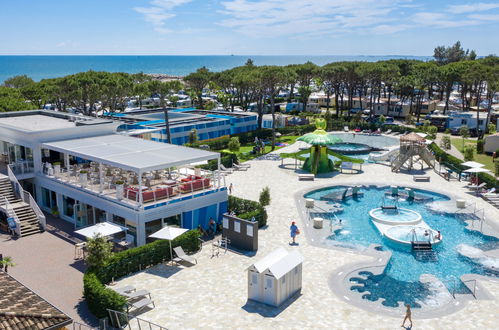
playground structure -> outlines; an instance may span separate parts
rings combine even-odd
[[[426,144],[426,139],[417,134],[413,132],[401,137],[400,140],[399,154],[392,163],[392,172],[398,172],[404,165],[407,170],[412,170],[415,164],[420,163],[423,168],[425,162],[430,168],[434,167],[435,158],[431,152],[428,148]]]
[[[310,153],[309,157],[305,161],[303,165],[304,170],[314,174],[330,172],[334,170],[334,162],[328,157],[329,151],[326,146],[342,142],[342,140],[335,136],[327,133],[325,130],[326,126],[326,121],[321,118],[315,121],[316,126],[316,130],[297,139],[298,141],[302,141],[311,144]]]

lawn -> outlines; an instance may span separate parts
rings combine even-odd
[[[474,154],[473,152],[474,157],[474,161],[484,164],[486,168],[490,170],[494,173],[495,169],[492,157],[485,154],[477,154],[476,151],[476,140],[469,139],[465,139],[464,142],[465,145],[469,145],[473,146],[474,150]],[[451,138],[451,142],[454,147],[456,147],[463,155],[463,139],[461,138]]]
[[[239,152],[236,153],[239,159],[243,160],[244,161],[252,159],[262,155],[261,154],[255,155],[251,154],[252,149],[253,151],[254,143],[249,143],[251,144],[242,145],[240,148]],[[299,136],[282,136],[276,139],[277,142],[286,143],[289,145],[293,144]],[[264,154],[271,152],[271,147],[270,145],[266,145]],[[277,146],[276,145],[275,150],[285,147],[283,146]],[[224,149],[223,152],[231,152],[227,149]]]

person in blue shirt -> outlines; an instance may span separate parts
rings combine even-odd
[[[290,227],[290,235],[293,240],[292,244],[296,244],[295,239],[296,237],[300,232],[294,221],[293,221]]]

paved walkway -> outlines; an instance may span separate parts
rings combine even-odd
[[[0,235],[0,252],[5,256],[12,256],[15,266],[10,268],[8,273],[76,321],[82,323],[95,325],[97,320],[89,313],[86,303],[82,300],[83,286],[83,272],[85,267],[83,260],[74,260],[74,245],[73,241],[78,240],[71,235],[74,225],[47,214],[47,231],[43,233],[12,240],[9,235]]]
[[[459,159],[464,160],[464,157],[460,151],[451,143],[451,148],[450,150],[446,150],[446,152],[455,157]],[[439,147],[443,136],[446,135],[448,135],[452,140],[452,136],[449,134],[437,133],[436,142],[438,145]]]
[[[480,208],[485,208],[488,218],[499,222],[499,211],[482,200],[467,193],[460,182],[447,182],[432,171],[428,171],[431,182],[414,183],[411,175],[392,172],[386,165],[366,165],[362,174],[337,174],[310,181],[298,181],[294,168],[294,160],[287,160],[282,168],[280,160],[250,160],[251,168],[245,172],[236,172],[226,177],[227,185],[233,183],[235,196],[257,200],[262,187],[269,186],[272,200],[267,209],[269,214],[268,227],[259,231],[259,250],[255,257],[250,257],[229,252],[218,257],[211,258],[211,248],[206,246],[197,254],[198,264],[191,267],[175,267],[160,265],[121,280],[117,286],[130,284],[139,289],[149,290],[156,305],[154,309],[142,313],[140,317],[172,329],[216,328],[239,329],[293,329],[297,328],[344,329],[399,329],[404,313],[403,308],[399,309],[400,317],[396,318],[365,311],[345,302],[331,291],[328,280],[335,270],[350,263],[372,261],[372,257],[357,253],[311,246],[303,236],[298,238],[299,246],[289,246],[289,225],[292,220],[297,220],[300,227],[306,226],[300,219],[294,196],[303,189],[336,184],[370,183],[407,185],[447,192],[477,203]],[[302,295],[278,310],[247,301],[247,267],[278,247],[298,250],[305,256]],[[486,329],[496,328],[499,317],[499,282],[484,281],[483,285],[495,296],[495,300],[472,301],[457,313],[437,319],[418,319],[418,310],[413,310],[415,329],[453,329],[457,327],[465,329],[479,328]],[[299,147],[295,144],[277,152],[292,152]]]

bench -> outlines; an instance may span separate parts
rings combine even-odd
[[[311,180],[313,181],[315,177],[314,174],[299,174],[298,177],[299,180]]]
[[[135,312],[147,306],[152,304],[155,309],[155,305],[153,301],[147,298],[144,298],[138,301],[129,303],[127,307],[127,312],[130,312],[130,309],[133,308]]]
[[[414,177],[413,175],[413,180],[416,181],[422,181],[429,182],[430,180],[430,176],[426,176],[416,175]]]

